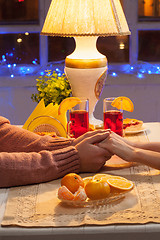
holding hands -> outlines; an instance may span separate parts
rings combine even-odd
[[[105,148],[100,147],[98,144],[108,138],[109,134],[110,134],[110,130],[98,130],[94,131],[88,132],[78,138],[73,141],[73,145],[75,146],[78,151],[78,153],[80,160],[80,172],[96,172],[100,170],[107,160],[111,158],[112,154],[111,152],[110,152]]]
[[[135,148],[132,146],[133,144],[122,137],[113,132],[111,132],[109,136],[106,139],[99,143],[99,146],[107,150],[112,154],[114,154],[118,156],[124,160],[128,161],[129,162],[133,161],[133,159]]]

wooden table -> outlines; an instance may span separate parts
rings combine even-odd
[[[0,227],[0,240],[5,239],[3,240],[16,239],[16,240],[21,239],[25,240],[28,239],[33,240],[39,239],[37,240],[45,239],[43,240],[54,239],[77,239],[75,240],[84,239],[93,239],[91,240],[100,239],[113,239],[111,240],[119,239],[123,239],[130,240],[134,239],[138,240],[144,238],[145,240],[152,239],[152,240],[156,239],[160,239],[160,224],[149,223],[145,224],[140,225],[140,224],[130,225],[126,224],[122,225],[93,226],[70,227],[64,228],[65,227],[55,228],[32,228],[10,227]],[[160,141],[160,123],[145,123],[144,125],[147,130],[147,135],[150,141]],[[3,216],[7,199],[9,189],[0,189],[0,221],[2,221]]]

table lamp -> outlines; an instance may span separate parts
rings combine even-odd
[[[89,99],[89,122],[96,127],[102,126],[102,121],[94,117],[93,113],[98,100],[99,100],[107,74],[108,65],[106,56],[102,55],[96,48],[96,43],[99,36],[105,37],[106,36],[113,36],[130,35],[130,33],[121,4],[119,0],[52,0],[45,20],[41,34],[49,36],[74,37],[76,44],[75,51],[65,58],[65,72],[71,86],[73,96],[81,98],[81,97],[85,97]]]

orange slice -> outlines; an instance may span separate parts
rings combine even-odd
[[[110,186],[120,190],[123,190],[128,191],[132,189],[134,185],[133,182],[124,180],[120,178],[121,179],[116,178],[118,179],[114,178],[109,178],[107,181]]]
[[[58,190],[58,198],[62,200],[74,200],[74,194],[65,186],[61,186]]]
[[[80,103],[81,103],[81,100],[79,98],[75,97],[70,97],[66,98],[61,102],[59,106],[58,113],[59,115],[65,112]]]
[[[112,101],[112,106],[118,108],[116,109],[121,109],[126,111],[133,112],[134,108],[133,102],[127,97],[123,96],[122,96],[115,98],[113,102]]]
[[[106,174],[97,174],[93,176],[93,180],[101,180],[102,179],[107,181],[108,179],[112,177],[112,175]]]
[[[119,176],[112,176],[112,179],[119,179],[125,181],[129,181],[129,180],[123,177]]]
[[[77,191],[76,193],[75,191],[74,197],[74,201],[85,201],[87,198],[87,196],[84,188],[80,186],[78,190]]]

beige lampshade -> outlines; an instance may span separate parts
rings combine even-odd
[[[130,32],[128,26],[121,4],[119,0],[52,0],[43,28],[41,33],[42,35],[57,36],[107,36],[126,35],[130,35]]]

